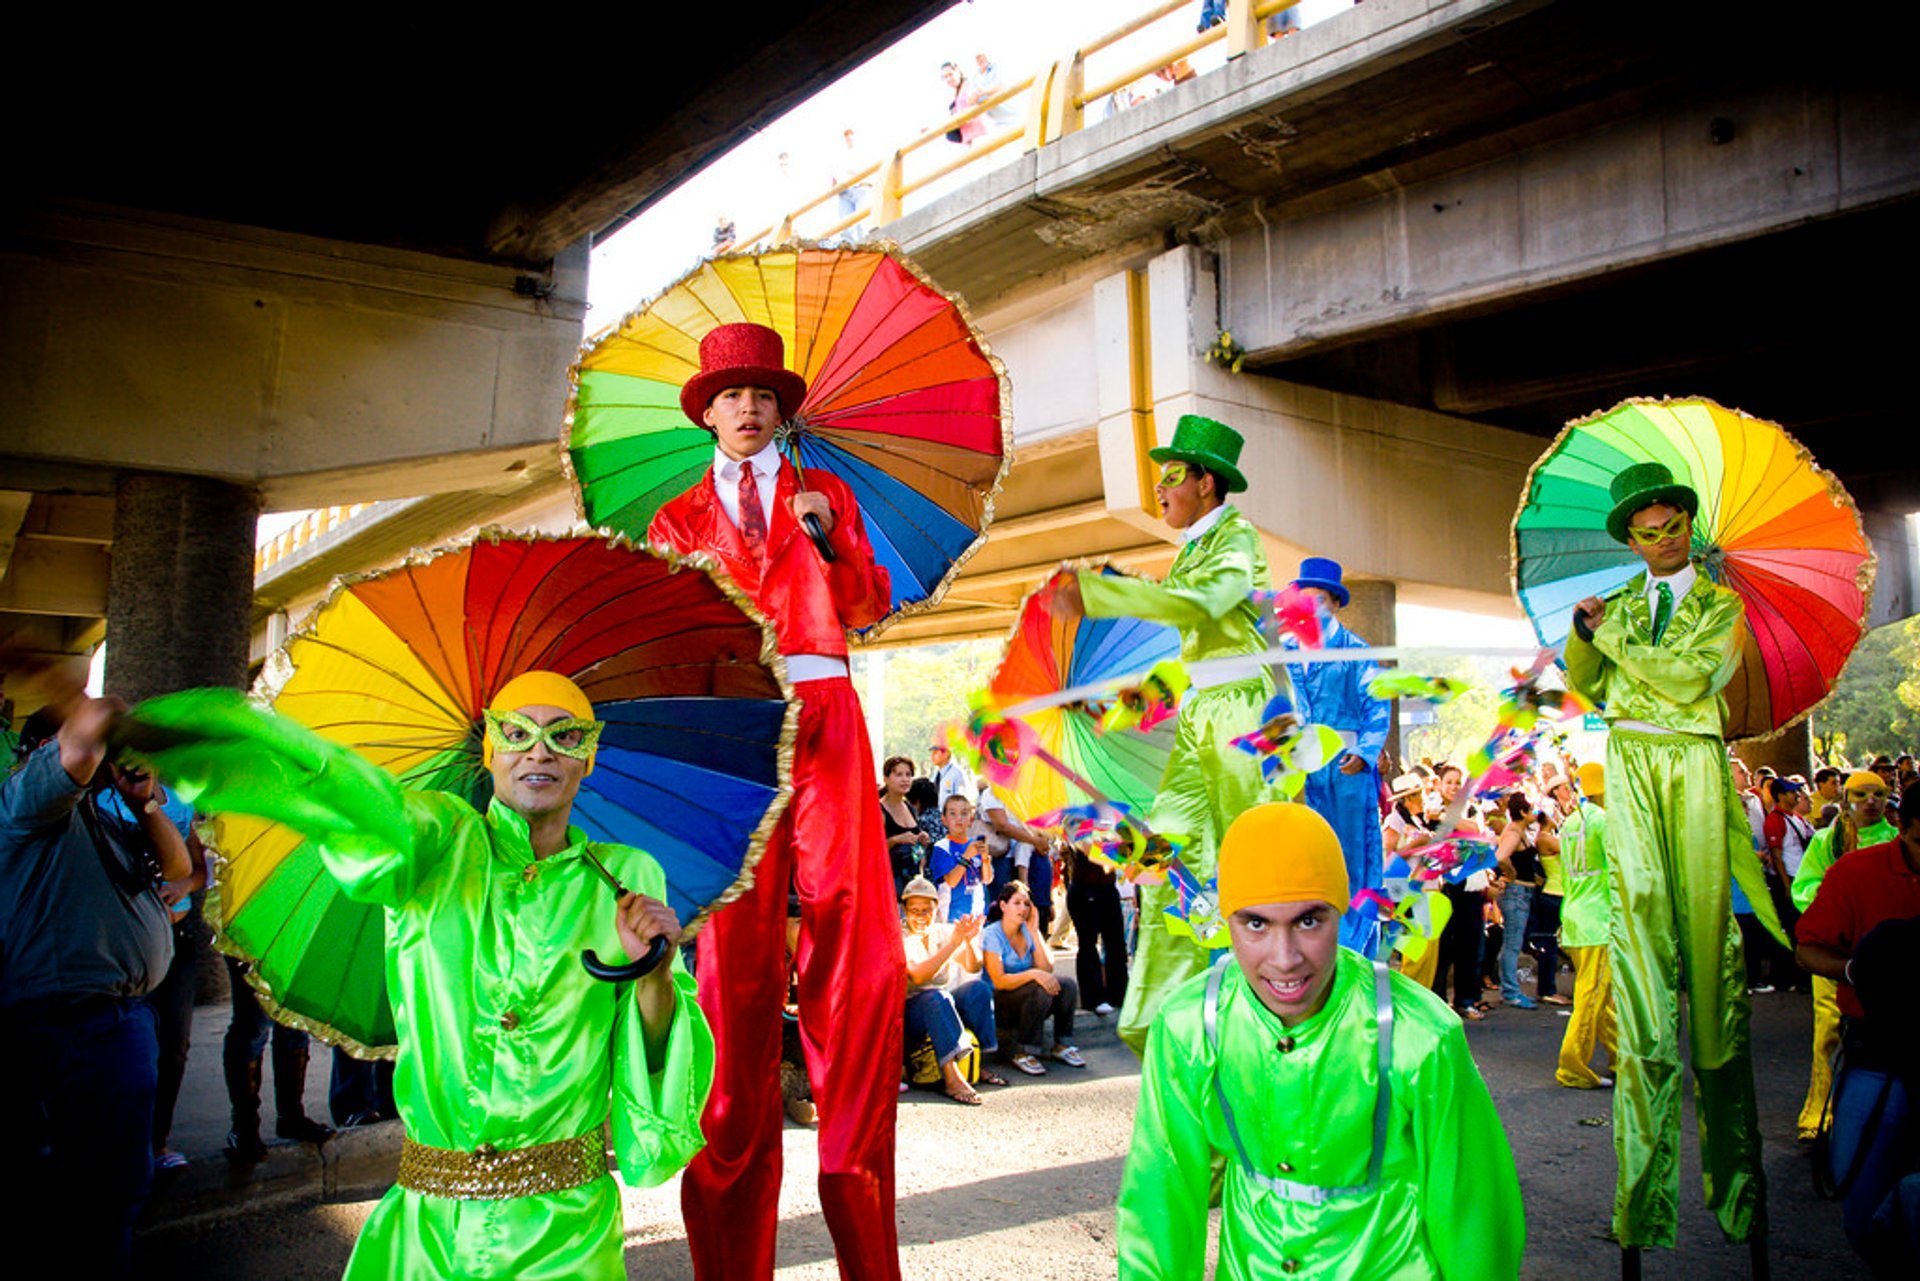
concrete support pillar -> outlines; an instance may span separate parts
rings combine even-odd
[[[1802,774],[1810,779],[1813,771],[1808,721],[1803,721],[1776,737],[1764,741],[1752,739],[1736,741],[1733,745],[1732,751],[1751,769],[1769,765],[1780,775]]]
[[[130,702],[186,688],[216,686],[244,688],[247,683],[255,537],[259,505],[255,491],[203,477],[134,473],[117,483],[108,587],[106,691]],[[204,942],[208,934],[197,898],[188,927],[198,932],[202,943],[195,1002],[206,1005],[226,998],[227,975],[218,953]]]
[[[134,473],[117,483],[108,590],[106,690],[131,702],[185,688],[208,686],[246,687],[255,529],[260,506],[253,490],[201,477]]]
[[[1345,581],[1351,596],[1349,605],[1338,614],[1341,624],[1373,646],[1389,646],[1397,644],[1396,604],[1397,592],[1395,583],[1389,580],[1362,579]],[[1401,747],[1398,723],[1398,705],[1396,700],[1385,749],[1394,763],[1399,761]]]

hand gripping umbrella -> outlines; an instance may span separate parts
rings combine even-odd
[[[582,514],[590,524],[641,539],[664,503],[699,482],[713,457],[714,435],[690,423],[680,408],[679,389],[699,371],[699,340],[721,323],[754,322],[780,332],[791,368],[808,382],[806,397],[778,436],[785,455],[801,473],[821,468],[847,482],[860,506],[877,560],[892,577],[892,617],[936,605],[959,567],[982,542],[1009,459],[1009,392],[1006,376],[956,299],[939,291],[892,245],[842,249],[790,246],[758,254],[725,256],[702,264],[682,280],[587,343],[577,364],[563,443]]]
[[[1837,479],[1814,463],[1808,450],[1776,425],[1702,399],[1634,400],[1568,426],[1533,467],[1513,527],[1513,573],[1517,593],[1543,645],[1563,644],[1577,600],[1617,590],[1643,567],[1640,559],[1606,533],[1611,478],[1634,463],[1660,462],[1699,495],[1691,558],[1704,573],[1743,597],[1747,624],[1740,667],[1725,691],[1727,739],[1770,734],[1797,722],[1825,697],[1864,629],[1875,564],[1856,509]]]
[[[504,683],[527,670],[552,669],[576,681],[603,723],[594,764],[574,804],[572,822],[593,840],[644,848],[665,870],[668,902],[688,935],[743,888],[788,795],[793,712],[771,633],[725,576],[708,572],[704,562],[597,536],[551,537],[484,531],[468,544],[412,560],[395,569],[344,579],[268,663],[259,691],[281,713],[410,789],[451,792],[484,809],[493,785],[481,758],[482,712]],[[213,822],[213,845],[225,856],[208,907],[224,949],[253,963],[250,976],[277,1016],[354,1050],[379,1053],[396,1042],[386,990],[382,909],[347,900],[321,866],[317,842],[278,822],[226,813]],[[589,970],[622,979],[634,971],[586,959]],[[283,813],[300,804],[297,793],[283,799]]]

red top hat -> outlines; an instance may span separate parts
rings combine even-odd
[[[783,340],[775,330],[755,323],[730,323],[713,328],[699,343],[701,372],[686,382],[681,391],[680,402],[684,413],[696,426],[707,427],[702,416],[717,393],[732,387],[764,387],[775,393],[783,421],[794,417],[807,391],[805,379],[785,368]]]

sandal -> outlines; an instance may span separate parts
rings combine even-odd
[[[944,1091],[945,1097],[957,1103],[967,1106],[983,1106],[983,1100],[979,1094],[971,1088],[963,1083],[960,1087],[961,1093],[950,1089]]]
[[[1486,1017],[1479,1006],[1469,1006],[1456,1009],[1458,1014],[1464,1021],[1484,1021]]]
[[[1006,1079],[982,1066],[978,1074],[979,1083],[991,1086],[1006,1087],[1009,1083]]]
[[[1076,1068],[1086,1068],[1086,1062],[1077,1047],[1069,1046],[1055,1046],[1049,1053],[1048,1057]]]
[[[1546,1004],[1564,1007],[1572,1005],[1571,999],[1557,995],[1551,995],[1539,998],[1541,1002]]]
[[[1048,1070],[1034,1055],[1022,1053],[1012,1057],[1011,1062],[1016,1069],[1024,1074],[1031,1076],[1044,1076]]]

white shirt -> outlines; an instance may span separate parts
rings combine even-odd
[[[1697,569],[1689,561],[1680,569],[1665,577],[1656,577],[1649,572],[1645,593],[1650,613],[1650,618],[1657,615],[1658,599],[1658,585],[1662,583],[1669,585],[1673,595],[1673,605],[1676,609],[1680,601],[1691,589],[1697,577]]]
[[[783,462],[775,442],[770,441],[763,449],[743,462],[732,458],[716,446],[713,465],[715,493],[726,516],[737,528],[741,526],[738,495],[739,485],[743,467],[751,466],[754,470],[758,496],[766,528],[771,532],[778,474]],[[789,680],[796,684],[803,681],[846,676],[849,671],[844,660],[828,655],[797,654],[786,656]]]
[[[739,485],[743,467],[753,467],[763,517],[767,528],[771,529],[778,473],[783,461],[775,442],[770,441],[763,449],[744,462],[733,459],[716,446],[713,466],[716,494],[727,517],[738,528],[741,524],[738,499]]]

